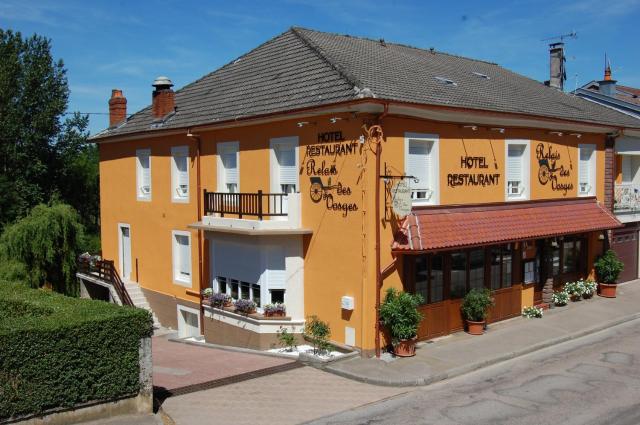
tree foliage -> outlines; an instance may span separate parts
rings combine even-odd
[[[7,227],[0,238],[0,261],[5,261],[13,267],[8,273],[22,273],[27,282],[34,288],[38,288],[46,282],[50,283],[56,291],[70,295],[78,295],[78,286],[75,278],[76,258],[83,240],[83,227],[75,210],[67,204],[57,203],[50,206],[41,204],[34,207],[28,216]]]
[[[98,233],[98,157],[96,147],[87,142],[88,117],[77,114],[62,120],[68,104],[69,91],[65,68],[62,60],[55,60],[51,53],[51,40],[37,35],[25,38],[18,32],[0,29],[0,114],[0,216],[0,230],[8,224],[27,215],[34,206],[56,199],[61,199],[81,212],[83,223],[91,232]]]

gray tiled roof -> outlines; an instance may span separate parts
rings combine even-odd
[[[491,63],[413,47],[367,39],[321,32],[300,28],[292,28],[219,69],[176,91],[177,112],[161,123],[154,122],[150,106],[129,117],[125,123],[97,134],[95,138],[146,131],[187,127],[329,104],[366,97],[422,104],[439,105],[541,116],[625,127],[638,127],[637,121],[613,110],[560,91]],[[436,76],[454,82],[449,85]]]

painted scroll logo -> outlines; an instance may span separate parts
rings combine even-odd
[[[538,179],[542,185],[547,185],[550,181],[552,190],[560,192],[566,197],[568,190],[573,190],[574,186],[572,182],[566,180],[571,180],[571,165],[567,168],[558,164],[561,159],[561,155],[558,150],[554,150],[550,144],[545,148],[544,143],[539,143],[536,148],[536,158],[539,164]]]

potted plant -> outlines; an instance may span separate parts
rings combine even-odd
[[[597,289],[597,283],[592,280],[588,280],[584,282],[584,284],[585,290],[582,296],[583,296],[584,299],[588,299],[590,298],[596,293]]]
[[[576,302],[580,300],[586,289],[583,280],[573,282],[569,282],[564,285],[564,291],[568,293],[572,301]]]
[[[256,312],[256,303],[251,300],[241,299],[235,302],[235,311],[244,314],[252,314]]]
[[[569,298],[569,294],[564,290],[560,291],[556,291],[552,296],[552,302],[557,306],[566,306],[568,302]]]
[[[543,309],[539,307],[533,306],[528,306],[523,308],[522,316],[526,318],[542,318],[543,316]]]
[[[232,305],[232,299],[230,295],[222,293],[214,293],[210,298],[210,302],[213,307],[221,308],[226,307],[228,307]]]
[[[396,290],[395,288],[388,288],[385,299],[380,308],[380,318],[382,323],[390,333],[395,355],[401,357],[409,357],[415,355],[415,346],[417,339],[417,330],[423,316],[418,310],[418,306],[423,303],[423,297],[418,294],[412,294]]]
[[[267,317],[285,317],[286,315],[286,308],[285,304],[281,303],[272,303],[274,304],[269,304],[265,305],[264,310],[264,316]]]
[[[461,312],[467,323],[468,328],[467,332],[472,335],[482,335],[484,331],[484,327],[489,308],[494,304],[489,289],[481,289],[473,288],[464,298],[461,307]]]
[[[201,295],[203,299],[207,299],[211,297],[213,294],[213,290],[211,287],[207,287],[209,288],[206,288],[201,291]]]
[[[599,282],[599,295],[603,297],[613,298],[616,297],[617,278],[625,266],[623,264],[618,258],[613,250],[609,250],[604,254],[595,262],[594,266]]]

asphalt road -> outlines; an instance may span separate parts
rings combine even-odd
[[[619,326],[475,372],[375,403],[310,422],[314,424],[436,424],[440,425],[453,424],[560,424],[564,425],[585,424],[640,425],[640,321],[633,321]]]

